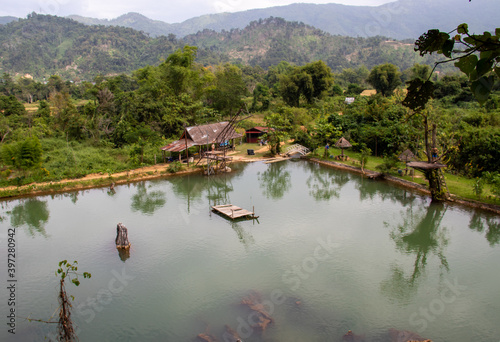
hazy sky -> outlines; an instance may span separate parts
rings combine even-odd
[[[6,0],[0,0],[0,16],[8,16],[23,17],[32,12],[62,16],[73,14],[104,19],[112,19],[129,12],[138,12],[152,19],[160,20],[170,23],[182,22],[187,19],[205,14],[240,11],[257,8],[287,5],[293,3],[337,3],[349,5],[360,5],[375,6],[390,2],[395,0],[318,0],[314,1],[300,0],[226,0],[22,0],[18,1]]]

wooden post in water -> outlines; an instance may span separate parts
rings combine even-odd
[[[126,227],[121,223],[118,223],[117,228],[117,235],[115,240],[116,246],[119,249],[129,249],[131,245],[128,239],[128,231]]]

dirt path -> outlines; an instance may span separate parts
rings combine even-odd
[[[111,174],[99,173],[89,174],[81,178],[71,179],[65,179],[58,181],[53,181],[29,184],[21,186],[10,186],[0,188],[0,198],[17,197],[46,194],[86,189],[98,187],[103,187],[158,178],[191,173],[197,173],[202,171],[202,169],[192,167],[188,169],[174,173],[168,173],[169,164],[157,164],[155,165]],[[251,162],[269,159],[262,157],[255,157],[249,158],[242,155],[233,155],[233,162]],[[91,183],[95,180],[103,180],[103,182],[97,183]]]

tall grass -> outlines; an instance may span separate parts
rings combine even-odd
[[[61,138],[48,138],[41,140],[42,148],[42,163],[41,167],[25,170],[15,170],[7,168],[0,174],[0,186],[17,185],[28,184],[34,182],[56,181],[66,178],[78,178],[93,173],[114,173],[132,168],[129,162],[129,151],[126,149],[115,149],[109,146],[104,145],[100,146],[94,146],[90,144],[73,141],[66,141]]]

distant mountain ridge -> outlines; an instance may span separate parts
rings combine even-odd
[[[230,62],[266,68],[284,61],[298,65],[302,65],[321,59],[336,72],[349,68],[356,68],[363,66],[370,68],[381,63],[391,63],[397,65],[402,71],[412,67],[415,63],[432,64],[436,61],[437,55],[421,57],[413,49],[413,41],[392,41],[380,36],[370,38],[334,36],[311,26],[296,22],[290,22],[280,18],[269,18],[251,22],[246,28],[220,32],[206,29],[180,39],[172,35],[153,38],[133,29],[118,26],[86,25],[67,18],[45,15],[30,14],[27,19],[22,19],[0,26],[0,73],[6,72],[13,75],[29,74],[39,79],[55,74],[71,80],[91,80],[98,75],[115,75],[121,73],[129,73],[149,65],[157,65],[174,51],[188,44],[198,46],[197,63],[207,66]]]
[[[343,5],[333,3],[327,4],[295,4],[230,13],[210,14],[189,19],[181,23],[170,24],[160,21],[150,19],[138,13],[129,13],[112,20],[87,18],[79,16],[68,17],[85,24],[125,26],[139,30],[154,36],[174,34],[178,37],[183,37],[207,29],[219,31],[244,28],[252,21],[274,17],[282,18],[288,21],[297,21],[317,28],[334,35],[340,35],[354,37],[368,37],[380,35],[397,39],[417,38],[429,29],[436,28],[447,31],[452,29],[462,22],[467,22],[472,32],[481,32],[491,30],[498,26],[498,13],[500,13],[500,0],[486,0],[469,2],[465,0],[441,0],[437,1],[429,0],[399,0],[394,2],[374,7]]]
[[[0,25],[3,25],[13,21],[18,20],[18,18],[11,16],[1,16],[0,19]]]
[[[141,14],[137,13],[131,12],[110,20],[85,17],[77,15],[71,15],[66,17],[87,25],[121,26],[136,29],[134,30],[142,31],[154,37],[163,35],[167,36],[173,29],[173,24],[169,24],[162,21],[154,20],[148,18]]]

